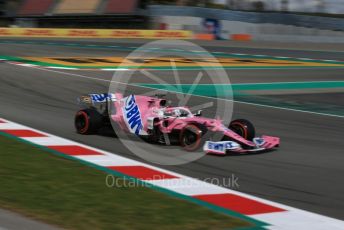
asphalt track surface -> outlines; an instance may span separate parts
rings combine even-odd
[[[218,157],[209,155],[189,164],[174,166],[158,166],[190,176],[203,179],[208,178],[218,178],[220,183],[233,174],[239,178],[239,188],[233,188],[240,191],[309,211],[344,220],[344,184],[341,179],[344,174],[344,146],[343,139],[344,118],[267,107],[241,103],[234,103],[234,118],[246,118],[254,122],[259,134],[266,134],[280,137],[282,141],[280,149],[268,153],[249,155]],[[0,62],[0,116],[13,121],[60,136],[64,137],[134,159],[142,160],[130,152],[116,138],[102,135],[83,136],[75,133],[73,119],[75,112],[78,108],[76,98],[83,94],[93,92],[107,92],[113,73],[97,71],[82,71],[50,70],[18,66]],[[299,69],[256,70],[228,70],[231,81],[237,83],[245,82],[322,81],[343,80],[344,69],[310,69]],[[19,56],[123,56],[129,52],[89,48],[36,45],[11,44],[0,44],[0,55]],[[263,49],[264,54],[314,58],[320,58],[344,60],[344,53],[300,51],[272,50]],[[343,92],[326,94],[326,101],[334,101],[342,107]],[[235,46],[236,52],[261,54],[262,49],[239,48]],[[185,76],[192,75],[196,76],[198,72],[188,71],[182,71],[178,74]],[[306,98],[317,102],[317,97],[309,93]],[[193,98],[194,101],[202,100],[206,102],[213,99]],[[215,52],[219,47],[203,47]],[[222,51],[235,49],[230,47],[221,47]],[[296,95],[285,95],[285,100],[288,100]],[[302,100],[304,95],[298,95],[297,100]],[[136,92],[140,92],[138,88],[133,88]],[[138,75],[138,81],[142,81]]]

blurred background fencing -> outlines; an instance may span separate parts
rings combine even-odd
[[[121,28],[136,29],[147,28],[148,24],[147,18],[147,14],[143,12],[147,5],[146,1],[132,0],[51,0],[9,0],[5,1],[0,1],[2,13],[2,26],[37,27],[50,27],[54,28],[58,27],[63,28]]]
[[[268,40],[289,41],[293,39],[297,41],[314,41],[343,42],[344,28],[344,0],[203,0],[197,1],[187,0],[87,0],[0,0],[0,27],[35,27],[66,28],[98,28],[121,29],[173,29],[190,30],[197,34],[212,34],[214,39],[231,39],[235,36],[244,40]]]
[[[46,15],[69,14],[124,14],[133,13],[136,8],[145,8],[149,5],[166,5],[189,6],[223,9],[246,11],[271,12],[286,12],[303,13],[321,15],[342,16],[344,13],[344,0],[201,0],[197,1],[191,0],[124,0],[118,0],[0,0],[0,11],[2,15],[10,16],[21,15],[33,16]]]

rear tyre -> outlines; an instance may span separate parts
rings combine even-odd
[[[180,143],[184,150],[189,151],[194,151],[200,148],[202,143],[202,136],[203,134],[202,129],[195,125],[191,124],[187,125],[182,129],[182,130],[180,134]]]
[[[230,123],[229,128],[230,129],[247,140],[252,141],[255,136],[255,129],[253,124],[249,121],[245,119],[236,119],[238,120],[234,120]]]
[[[93,109],[82,109],[84,110],[80,110],[76,113],[74,121],[75,127],[78,133],[86,135],[96,133],[103,125],[103,117],[100,113]]]

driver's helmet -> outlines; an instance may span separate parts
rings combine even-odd
[[[181,116],[181,112],[180,109],[174,109],[172,115],[176,117],[177,117]]]

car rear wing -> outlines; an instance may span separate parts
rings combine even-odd
[[[78,104],[94,105],[102,103],[108,103],[106,102],[116,101],[116,96],[115,94],[103,93],[101,94],[91,94],[83,95],[78,98]]]
[[[91,107],[96,109],[101,112],[105,111],[106,110],[108,106],[108,102],[113,102],[117,100],[115,94],[105,93],[98,94],[94,93],[90,94],[83,95],[77,98],[78,105],[83,108],[89,108]]]

